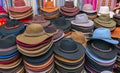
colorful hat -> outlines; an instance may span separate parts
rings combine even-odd
[[[111,32],[111,37],[114,38],[120,38],[120,33],[119,35],[120,29],[120,27],[116,27],[114,31]]]

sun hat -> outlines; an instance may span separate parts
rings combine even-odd
[[[40,24],[44,27],[48,26],[50,23],[50,21],[49,20],[45,20],[44,16],[42,15],[35,15],[32,20],[32,21],[29,22],[31,23],[35,23]]]
[[[116,27],[114,31],[111,32],[111,37],[114,38],[120,38],[120,33],[119,35],[120,29],[120,27]]]
[[[62,39],[57,43],[56,44],[54,47],[54,53],[63,57],[67,59],[73,60],[77,60],[78,59],[83,55],[85,51],[84,52],[84,47],[80,44],[76,42],[71,39],[67,38],[64,38]],[[67,44],[68,43],[70,44]],[[56,50],[56,48],[57,48],[57,49]]]
[[[71,23],[70,22],[65,20],[65,17],[59,17],[55,19],[54,19],[52,23],[53,24],[59,29],[63,30],[65,32],[69,31],[71,27]]]
[[[93,6],[90,4],[84,4],[82,10],[83,11],[89,13],[94,13],[98,11],[94,10],[93,11]]]
[[[33,24],[28,25],[26,28],[26,29],[24,33],[17,36],[16,39],[21,42],[28,44],[39,44],[37,43],[41,42],[50,37],[50,35],[45,32],[42,26],[43,25],[40,25],[32,23]],[[32,41],[32,42],[31,43],[31,41]]]
[[[88,39],[100,39],[109,43],[114,44],[118,44],[119,42],[118,41],[111,38],[111,34],[109,29],[105,28],[99,28],[95,29],[95,31],[93,32],[93,36],[92,37],[88,37]]]
[[[20,22],[16,20],[8,20],[6,24],[4,26],[0,27],[0,30],[1,34],[5,36],[8,35],[12,34],[16,36],[17,35],[23,32],[25,28],[24,23]]]
[[[86,47],[87,40],[85,36],[82,32],[72,32],[71,37],[73,40],[81,44],[85,47]]]
[[[99,58],[106,60],[110,60],[116,57],[117,55],[117,51],[114,45],[111,44],[102,40],[91,40],[87,42],[88,45],[87,46],[91,52]]]
[[[50,13],[48,12],[53,12],[59,9],[59,7],[55,7],[53,1],[49,0],[46,0],[48,1],[44,4],[46,5],[42,7],[44,8],[39,8],[43,11],[46,12]]]
[[[79,14],[75,16],[75,20],[73,20],[72,19],[71,24],[74,25],[85,27],[89,27],[94,25],[94,22],[90,20],[88,20],[88,16],[87,15],[83,13],[84,14]]]

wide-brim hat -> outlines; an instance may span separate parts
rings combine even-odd
[[[116,28],[115,29],[115,30],[111,32],[111,37],[114,38],[120,38],[120,33],[119,35],[120,28],[118,27]]]
[[[85,10],[81,10],[87,13],[94,13],[98,11],[95,10],[91,10],[89,11]]]
[[[55,7],[53,8],[40,8],[42,11],[50,13],[58,10],[59,8],[60,7]]]
[[[71,24],[74,25],[84,27],[89,27],[94,25],[94,22],[92,20],[88,20],[88,22],[86,23],[81,23],[77,24],[74,19],[73,21],[72,19]]]
[[[54,52],[55,52],[55,54],[56,54],[67,59],[66,59],[75,60],[79,59],[84,54],[84,47],[81,44],[78,44],[77,42],[74,41],[72,39],[64,38],[60,40],[58,43],[55,44],[54,46]],[[68,46],[68,44],[67,43],[69,43],[70,44],[71,43],[71,45]],[[65,49],[65,46],[66,46],[66,49]],[[66,50],[66,49],[69,49],[69,50]],[[65,45],[63,46],[63,45]],[[66,43],[66,44],[65,43]],[[73,45],[73,46],[72,45]],[[71,46],[71,47],[70,47]],[[64,48],[63,47],[64,47]],[[70,49],[69,48],[70,48]],[[72,51],[71,51],[72,50]],[[70,54],[71,53],[71,54]]]
[[[117,53],[117,51],[115,47],[113,47],[115,46],[107,42],[100,40],[90,40],[90,42],[89,40],[87,44],[89,44],[87,46],[92,53],[98,57],[102,59],[109,60],[110,60],[116,57]],[[99,44],[98,45],[98,43],[99,43]]]

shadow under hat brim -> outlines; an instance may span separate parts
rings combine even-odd
[[[93,46],[91,45],[94,40],[91,40],[87,42],[88,45],[87,46],[92,53],[98,57],[102,59],[110,60],[116,57],[117,53],[117,51],[115,47],[113,46],[115,45],[108,44],[112,47],[108,47],[112,49],[110,52],[102,52],[91,47]],[[105,46],[101,46],[101,48],[103,47]],[[95,41],[97,41],[96,39]],[[102,44],[101,42],[100,44]],[[106,41],[106,43],[107,43],[107,42]],[[97,46],[96,45],[96,47],[97,47]]]
[[[55,7],[53,8],[40,8],[42,11],[50,13],[58,10],[59,8],[60,7]]]
[[[33,37],[29,37],[25,36],[24,32],[23,34],[21,34],[16,37],[18,41],[19,41],[26,44],[37,44],[41,42],[50,37],[50,35],[46,33],[40,36]],[[32,42],[31,43],[31,41],[32,41]]]
[[[71,24],[78,26],[89,27],[94,25],[94,22],[90,20],[88,20],[88,23],[82,24],[78,23],[80,24],[75,23],[75,20],[73,20],[72,19]]]
[[[80,44],[76,42],[75,42],[77,46],[78,51],[74,53],[71,53],[71,54],[63,52],[59,50],[60,46],[61,45],[57,45],[60,44],[60,40],[57,44],[56,42],[56,45],[54,45],[54,50],[55,54],[56,54],[67,59],[74,60],[76,60],[83,56],[83,55],[85,52],[85,51],[84,47]]]

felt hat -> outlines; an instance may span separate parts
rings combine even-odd
[[[71,23],[73,25],[85,27],[89,27],[94,25],[94,22],[90,20],[88,20],[88,16],[85,14],[78,14],[77,16],[76,14],[75,20],[72,20]]]
[[[93,8],[91,4],[84,4],[83,9],[82,7],[82,11],[89,13],[94,13],[98,11],[94,10],[93,9]]]
[[[106,15],[101,15],[101,16],[95,19],[94,18],[94,22],[98,25],[101,25],[103,27],[108,27],[108,28],[116,26],[116,22],[110,18],[108,14],[104,14]]]
[[[87,41],[86,37],[85,36],[82,32],[72,32],[71,37],[73,40],[81,44],[85,47],[86,47]]]
[[[114,38],[120,38],[120,33],[119,35],[120,29],[120,27],[116,27],[114,31],[111,32],[111,37]]]
[[[28,25],[26,28],[26,29],[24,33],[19,35],[16,37],[18,41],[23,42],[21,43],[32,44],[38,44],[38,43],[43,41],[50,37],[50,35],[45,32],[42,26],[43,25],[33,24],[35,23]],[[31,41],[32,41],[32,42],[31,43]]]
[[[44,16],[42,15],[35,15],[32,20],[32,21],[29,22],[31,23],[35,23],[40,24],[44,27],[48,26],[50,23],[50,21],[49,20],[45,20]]]
[[[59,55],[67,59],[73,60],[77,60],[78,59],[83,55],[85,51],[84,52],[84,47],[80,44],[79,44],[71,39],[67,38],[64,38],[57,43],[56,44],[55,46],[54,44],[54,50],[55,54]],[[68,43],[70,44],[67,44]],[[57,49],[56,50],[56,48],[57,48]]]
[[[53,12],[59,9],[59,7],[55,7],[53,1],[49,0],[44,4],[46,5],[42,8],[39,8],[43,11],[46,12],[50,13],[48,12]]]
[[[20,22],[16,20],[8,20],[6,24],[4,26],[0,27],[0,31],[2,35],[6,36],[12,34],[16,36],[17,35],[23,32],[25,28],[24,23]]]
[[[63,30],[65,32],[69,31],[71,27],[71,23],[70,22],[65,20],[65,17],[61,17],[54,19],[52,23],[59,29]]]
[[[114,44],[118,44],[119,42],[118,41],[111,38],[111,34],[109,29],[105,28],[99,28],[95,29],[95,31],[93,32],[93,36],[91,37],[87,37],[90,39],[100,39],[109,43]]]
[[[90,42],[89,40],[87,44],[89,44],[87,46],[92,53],[98,57],[105,60],[110,60],[116,57],[117,53],[117,51],[113,44],[111,44],[102,40],[90,40]]]

